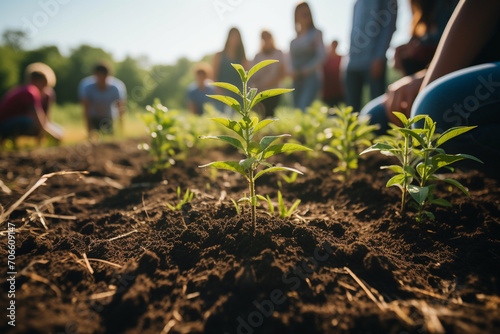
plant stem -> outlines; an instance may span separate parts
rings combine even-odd
[[[401,210],[401,214],[404,219],[404,217],[406,212],[405,208],[407,191],[408,184],[407,186],[407,176],[406,167],[408,166],[409,146],[409,135],[405,135],[405,144],[403,156],[403,167],[404,177],[402,195]]]
[[[255,189],[254,176],[254,172],[253,168],[250,168],[249,186],[250,190],[251,208],[251,213],[252,229],[251,227],[252,234],[255,234],[256,224],[256,216]]]

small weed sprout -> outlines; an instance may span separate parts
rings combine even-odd
[[[436,198],[434,192],[436,185],[430,182],[443,181],[461,190],[465,195],[469,196],[467,189],[455,179],[445,177],[436,173],[442,168],[446,168],[453,172],[453,168],[448,165],[464,159],[470,159],[482,163],[482,161],[473,156],[465,154],[447,154],[440,146],[451,139],[475,128],[475,126],[469,127],[452,127],[440,135],[435,134],[436,124],[428,115],[420,115],[408,120],[405,115],[398,112],[393,112],[401,121],[404,127],[394,127],[393,136],[388,138],[385,143],[377,143],[365,150],[361,154],[373,151],[380,151],[384,154],[397,157],[400,161],[400,165],[385,166],[380,168],[391,170],[397,174],[387,182],[386,187],[396,186],[402,190],[401,215],[405,216],[406,194],[410,194],[418,208],[417,221],[424,220],[424,215],[433,220],[435,215],[425,210],[425,204],[432,204],[450,207],[451,203],[444,199]],[[424,121],[424,129],[411,129],[412,125],[420,120]],[[412,184],[414,180],[418,185]]]
[[[374,137],[373,131],[380,127],[377,125],[369,125],[367,118],[359,117],[359,113],[354,113],[352,107],[347,107],[343,106],[334,108],[333,126],[324,130],[326,138],[331,138],[330,144],[323,147],[324,151],[333,153],[339,160],[339,165],[332,171],[335,173],[339,172],[343,173],[343,180],[348,181],[352,170],[358,168],[358,161],[359,153],[363,147],[370,147],[372,143],[371,141]]]
[[[284,174],[281,174],[282,179],[288,184],[294,183],[297,179],[298,175],[297,173],[291,173],[290,176],[287,175],[283,173]],[[282,189],[282,184],[281,180],[277,180],[278,188]]]
[[[278,191],[278,207],[279,217],[283,219],[289,217],[294,213],[298,206],[301,202],[301,200],[296,200],[289,209],[287,209],[280,191]],[[268,194],[266,197],[260,196],[262,195],[257,195],[258,199],[266,201],[268,205],[270,214],[274,216],[275,208],[273,204]]]
[[[252,233],[255,233],[257,197],[255,190],[255,181],[265,173],[281,171],[288,171],[303,174],[294,168],[274,166],[266,162],[267,158],[283,152],[306,151],[311,150],[301,145],[289,143],[281,144],[273,144],[276,140],[290,135],[263,136],[259,141],[255,141],[255,135],[263,128],[277,119],[267,119],[259,121],[258,117],[250,117],[250,111],[256,104],[268,98],[292,91],[294,89],[272,89],[258,93],[257,89],[248,87],[249,80],[255,73],[264,67],[276,62],[276,60],[266,60],[257,64],[247,71],[239,64],[231,64],[241,77],[243,90],[229,83],[218,82],[212,84],[236,94],[242,99],[242,103],[229,96],[219,95],[209,96],[228,105],[243,117],[238,121],[222,118],[212,118],[212,120],[222,125],[235,133],[237,137],[222,135],[201,137],[205,139],[214,139],[221,140],[234,146],[244,153],[245,158],[240,161],[216,161],[200,167],[211,167],[233,171],[243,175],[248,182],[250,192],[249,197],[242,198],[238,202],[248,202],[251,206]],[[267,168],[257,171],[261,164]]]
[[[231,200],[235,208],[237,215],[240,215],[241,213],[241,208],[237,201],[235,201],[235,200],[231,198]]]
[[[178,203],[174,206],[168,203],[166,203],[167,207],[171,209],[172,211],[181,210],[184,205],[189,202],[191,202],[194,197],[194,193],[187,189],[184,195],[185,196],[181,196],[181,188],[177,186],[177,193]]]

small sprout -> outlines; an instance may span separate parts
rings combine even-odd
[[[184,204],[191,202],[195,194],[188,189],[187,189],[184,195],[181,200],[181,188],[177,186],[177,197],[179,201],[175,206],[172,205],[168,203],[166,203],[167,207],[171,209],[172,211],[181,210]]]
[[[217,95],[208,96],[228,105],[242,117],[238,121],[222,118],[212,118],[212,120],[222,125],[233,132],[235,136],[220,135],[216,136],[205,136],[204,139],[216,139],[228,143],[243,152],[245,157],[239,161],[218,161],[202,166],[230,170],[241,174],[248,182],[250,194],[237,202],[249,202],[251,206],[251,213],[252,233],[255,234],[257,197],[255,190],[255,181],[262,175],[270,172],[287,171],[303,174],[294,168],[272,166],[265,160],[279,153],[299,151],[310,151],[310,149],[298,144],[291,143],[279,144],[273,144],[279,139],[290,136],[286,134],[273,136],[265,136],[256,141],[256,134],[264,127],[276,121],[276,119],[266,119],[259,121],[258,117],[251,117],[250,112],[255,105],[268,98],[292,91],[292,89],[272,89],[258,93],[256,89],[248,87],[249,80],[259,70],[264,67],[277,62],[276,60],[266,60],[257,64],[247,71],[240,64],[231,64],[238,73],[242,82],[242,91],[237,87],[229,83],[217,82],[212,84],[225,89],[240,97],[240,102],[231,96]],[[258,170],[263,165],[264,169]]]
[[[374,136],[373,131],[380,127],[377,125],[369,125],[367,118],[359,117],[359,113],[353,113],[353,107],[342,107],[340,108],[334,107],[333,127],[325,129],[324,133],[326,138],[331,138],[330,144],[323,147],[324,151],[333,153],[339,160],[338,166],[332,171],[335,173],[340,172],[344,174],[343,180],[348,181],[352,170],[358,168],[358,161],[359,153],[363,147],[371,147],[371,141]]]
[[[283,200],[282,195],[280,191],[278,191],[278,203],[279,217],[283,219],[291,216],[301,202],[301,200],[296,200],[292,206],[288,209],[287,209]],[[259,195],[257,195],[258,199],[262,200],[267,202],[269,209],[270,214],[274,216],[275,210],[275,208],[268,194],[266,197]]]
[[[293,173],[289,176],[285,174],[281,174],[282,177],[285,182],[289,184],[294,183],[297,179],[298,175],[297,173]]]
[[[427,203],[448,207],[452,205],[446,200],[435,197],[435,184],[430,182],[443,181],[461,190],[465,195],[469,196],[467,189],[459,182],[451,178],[447,178],[437,173],[442,167],[454,171],[449,165],[464,159],[470,159],[482,163],[482,161],[473,156],[465,154],[447,154],[440,146],[451,139],[475,128],[475,126],[469,127],[462,126],[451,128],[440,135],[435,134],[436,124],[428,115],[420,115],[408,120],[403,113],[393,112],[401,120],[403,127],[393,127],[392,136],[387,137],[384,143],[377,143],[365,150],[361,154],[373,151],[379,151],[386,155],[398,157],[400,165],[383,166],[382,169],[389,169],[397,174],[387,182],[386,187],[396,186],[402,191],[401,214],[405,215],[407,193],[415,201],[414,205],[418,208],[417,220],[421,221],[425,216],[430,219],[434,219],[434,215],[424,209]],[[424,121],[424,129],[412,129],[412,125],[420,120]],[[414,180],[418,185],[413,184]]]
[[[241,208],[239,204],[235,200],[231,198],[231,200],[235,208],[237,215],[240,215],[241,213]]]
[[[301,200],[296,200],[291,207],[287,210],[280,191],[278,191],[278,199],[279,217],[283,219],[291,216],[301,202]]]

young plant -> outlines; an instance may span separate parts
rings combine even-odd
[[[282,195],[280,191],[278,191],[278,203],[279,217],[283,219],[291,216],[301,202],[301,200],[296,200],[289,209],[287,209],[282,197]],[[265,200],[268,204],[269,210],[271,215],[273,215],[275,211],[274,205],[273,205],[269,196],[267,194],[265,198],[264,196],[258,195],[258,199]]]
[[[344,180],[348,182],[352,170],[358,168],[358,157],[362,147],[369,147],[374,136],[373,131],[379,128],[378,125],[368,125],[368,119],[359,117],[359,113],[353,113],[353,107],[334,107],[333,126],[324,130],[327,138],[331,138],[330,144],[323,147],[324,151],[333,153],[339,160],[338,167],[332,170],[335,173],[340,172],[344,174]]]
[[[437,198],[434,192],[436,185],[430,182],[443,181],[461,190],[465,195],[469,196],[467,189],[455,179],[444,177],[436,172],[444,168],[454,171],[449,165],[464,159],[470,159],[482,163],[482,161],[473,156],[465,154],[447,154],[440,146],[451,139],[475,128],[475,126],[469,127],[452,127],[440,135],[435,135],[436,124],[428,115],[420,115],[408,120],[405,115],[398,112],[393,112],[401,121],[404,127],[395,127],[394,131],[400,134],[399,139],[396,135],[385,143],[377,143],[360,154],[378,150],[387,155],[397,156],[401,165],[385,166],[381,168],[389,169],[397,174],[387,182],[387,187],[396,186],[402,190],[401,214],[405,214],[406,196],[408,192],[415,202],[418,209],[417,220],[422,220],[424,215],[431,219],[435,218],[433,214],[425,210],[426,203],[450,207],[452,205],[445,199]],[[424,129],[411,129],[412,125],[424,119]],[[418,185],[412,184],[414,180]]]
[[[285,174],[281,174],[281,176],[285,182],[289,184],[293,183],[297,180],[298,174],[296,173],[291,173],[290,176],[289,176]],[[277,182],[278,186],[281,190],[282,187],[282,183],[281,180],[278,180]]]
[[[268,98],[292,91],[294,89],[272,89],[258,93],[256,88],[248,88],[248,82],[253,75],[264,67],[276,62],[276,60],[266,60],[257,64],[247,71],[239,64],[232,64],[242,80],[242,91],[232,84],[220,82],[212,84],[236,94],[241,98],[241,102],[229,96],[219,95],[210,95],[209,97],[220,101],[228,105],[240,115],[241,119],[237,121],[223,118],[211,118],[216,122],[231,130],[236,136],[230,136],[222,135],[201,137],[207,139],[214,139],[221,140],[232,145],[240,150],[245,156],[241,161],[216,161],[200,167],[211,167],[229,170],[239,173],[247,180],[250,193],[249,197],[242,198],[238,202],[249,202],[251,206],[252,233],[255,233],[257,197],[255,190],[255,181],[262,175],[270,172],[287,171],[303,174],[294,168],[273,166],[265,160],[279,153],[311,150],[301,145],[289,143],[281,144],[273,144],[276,140],[290,135],[285,134],[272,136],[264,136],[259,141],[255,140],[257,134],[262,128],[278,119],[267,119],[259,121],[258,117],[251,117],[250,112],[256,104]],[[267,167],[259,170],[261,166]]]
[[[175,164],[175,160],[179,152],[188,148],[183,146],[186,141],[183,137],[184,131],[180,128],[181,124],[179,120],[179,113],[175,111],[169,111],[165,106],[161,105],[157,98],[152,106],[147,106],[146,109],[149,113],[138,116],[143,120],[146,125],[146,129],[150,136],[150,144],[144,143],[139,145],[139,148],[146,150],[153,156],[155,160],[151,170],[154,173],[159,170],[167,168]]]
[[[166,203],[167,207],[169,207],[172,211],[181,210],[184,204],[191,202],[195,194],[189,191],[191,190],[187,189],[183,197],[181,199],[181,188],[177,186],[177,193],[178,203],[174,206],[168,203]]]

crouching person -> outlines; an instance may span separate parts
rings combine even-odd
[[[47,135],[58,142],[62,139],[63,132],[62,128],[58,125],[49,121],[48,112],[54,96],[52,88],[55,84],[56,80],[55,75],[50,67],[42,63],[33,63],[26,68],[26,83],[12,89],[8,92],[0,103],[0,143],[5,139],[12,139],[16,146],[16,139],[21,136],[29,136],[36,137],[39,146],[44,135]]]

